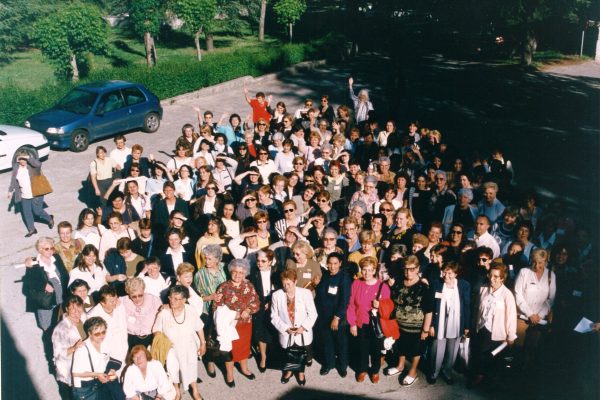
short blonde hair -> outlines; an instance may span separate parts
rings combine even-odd
[[[187,262],[184,262],[178,265],[176,272],[177,276],[181,276],[186,273],[194,273],[195,269],[193,265]]]
[[[145,291],[145,283],[142,278],[136,277],[132,277],[134,278],[129,278],[125,283],[125,292],[129,295],[140,290],[143,292]]]
[[[312,258],[314,255],[314,251],[310,244],[304,241],[296,241],[292,246],[292,251],[298,250],[304,253],[308,259]]]

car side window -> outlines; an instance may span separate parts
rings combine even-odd
[[[125,99],[127,105],[130,106],[138,104],[143,103],[147,100],[146,99],[144,95],[138,88],[134,87],[130,87],[122,90],[123,96]]]
[[[125,105],[122,97],[119,91],[115,91],[104,94],[102,97],[99,104],[98,109],[99,112],[107,113],[124,107]]]

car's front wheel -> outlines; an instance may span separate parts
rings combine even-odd
[[[70,150],[74,152],[83,152],[88,148],[89,144],[89,136],[88,132],[82,129],[78,129],[73,132],[71,136]]]
[[[144,119],[143,131],[147,133],[153,133],[157,131],[159,129],[160,125],[160,118],[158,114],[153,112],[147,114]]]

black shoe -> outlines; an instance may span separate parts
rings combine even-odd
[[[437,378],[431,377],[433,376],[428,375],[426,378],[426,379],[428,383],[433,385],[434,384],[437,382]]]
[[[307,367],[311,367],[312,366],[313,360],[311,359],[307,361],[306,365]]]
[[[54,216],[52,215],[50,215],[50,219],[48,223],[48,225],[49,229],[53,229],[55,223],[54,220]]]
[[[231,388],[234,388],[235,386],[235,381],[233,380],[230,382],[226,381],[227,386]]]
[[[305,379],[300,380],[299,375],[299,373],[295,374],[295,375],[297,383],[301,386],[304,386],[306,383],[306,377],[303,378]]]
[[[329,374],[329,373],[331,369],[327,367],[323,366],[320,370],[320,375],[324,376]]]
[[[345,369],[341,370],[338,370],[338,373],[340,377],[345,378],[347,375],[347,370]]]
[[[212,372],[207,369],[207,371],[206,371],[208,376],[211,378],[215,378],[216,376],[216,371],[212,371]]]
[[[440,373],[442,374],[440,374],[443,380],[449,385],[453,385],[455,383],[453,378],[447,375],[443,372]]]
[[[258,369],[260,373],[264,373],[267,369],[266,365],[265,367],[261,367],[259,363],[258,368]]]
[[[285,377],[285,373],[284,375],[282,375],[281,379],[281,383],[283,384],[287,384],[291,378],[293,374],[291,374],[287,377]]]
[[[37,230],[36,231],[35,229],[31,231],[26,234],[25,237],[28,238],[38,233]]]
[[[251,380],[255,380],[256,376],[253,373],[245,374],[242,372],[242,375],[248,379]]]

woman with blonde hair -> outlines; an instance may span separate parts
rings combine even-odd
[[[321,279],[322,273],[320,266],[314,259],[314,250],[306,241],[297,241],[292,245],[291,250],[293,255],[293,259],[288,259],[286,263],[286,269],[291,269],[296,270],[298,276],[297,283],[299,287],[307,288],[313,291]]]

